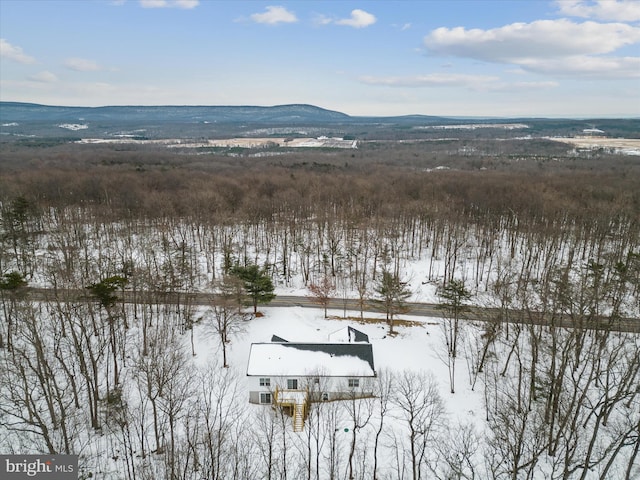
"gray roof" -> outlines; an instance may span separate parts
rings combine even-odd
[[[372,345],[367,343],[321,343],[292,343],[288,342],[285,346],[307,351],[314,351],[326,353],[332,356],[347,356],[356,357],[368,363],[371,369],[375,372]]]
[[[349,339],[350,341],[359,342],[369,342],[369,336],[364,333],[350,326],[348,328]]]
[[[277,342],[273,343],[252,343],[247,372],[248,375],[263,375],[267,376],[290,375],[308,375],[314,372],[324,372],[324,376],[375,376],[375,370],[372,345],[367,343],[310,343]]]
[[[273,336],[272,334],[271,342],[288,343],[288,340],[285,339],[274,334]]]

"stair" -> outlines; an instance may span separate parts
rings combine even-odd
[[[276,386],[274,401],[275,405],[285,408],[291,413],[294,432],[300,432],[304,430],[304,424],[308,411],[309,395],[308,390],[288,389],[280,389]]]
[[[295,404],[293,414],[293,428],[294,432],[299,432],[303,431],[304,427],[304,413],[305,408],[304,404]]]

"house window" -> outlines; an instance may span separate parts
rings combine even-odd
[[[298,380],[296,379],[287,379],[287,389],[293,390],[297,390],[298,388]]]
[[[315,385],[319,385],[320,381],[321,380],[317,377],[315,377],[313,381],[313,382]]]
[[[259,385],[265,387],[269,387],[270,385],[270,378],[260,378],[259,381]]]
[[[260,395],[260,403],[263,404],[271,404],[272,402],[272,397],[271,393],[263,392],[261,392]]]
[[[356,388],[359,387],[359,379],[355,378],[352,378],[348,379],[348,387],[352,388]]]

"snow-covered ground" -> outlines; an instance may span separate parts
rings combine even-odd
[[[185,472],[184,478],[257,479],[323,479],[372,478],[374,459],[377,479],[411,479],[416,450],[421,478],[507,478],[515,446],[523,449],[519,473],[514,478],[525,478],[526,464],[533,455],[537,462],[528,479],[562,478],[562,464],[548,454],[538,435],[549,379],[546,359],[539,359],[539,400],[528,409],[516,410],[517,403],[527,404],[531,332],[510,327],[510,333],[497,338],[491,347],[484,374],[473,376],[487,326],[463,321],[455,377],[456,393],[450,393],[450,374],[442,319],[400,315],[391,336],[382,315],[365,311],[365,323],[358,320],[361,313],[330,310],[326,319],[322,309],[260,306],[261,315],[242,322],[245,331],[231,336],[227,351],[230,368],[221,368],[221,346],[211,325],[212,313],[210,307],[195,307],[191,314],[196,321],[194,328],[178,333],[174,307],[139,306],[138,317],[126,335],[126,362],[121,365],[122,407],[115,401],[99,400],[101,429],[95,431],[88,425],[86,402],[73,407],[70,382],[61,366],[73,369],[78,367],[70,328],[81,332],[97,312],[89,305],[34,305],[37,321],[15,341],[20,350],[30,353],[33,334],[44,340],[39,347],[56,375],[56,388],[61,392],[74,451],[79,451],[82,474],[104,479],[169,478],[172,462]],[[291,418],[266,406],[249,404],[247,366],[251,342],[268,342],[274,334],[293,342],[327,342],[348,325],[370,336],[380,388],[375,398],[314,404],[303,431],[294,433]],[[583,362],[565,372],[567,396],[575,386],[588,397],[583,407],[575,411],[577,421],[584,422],[575,445],[583,450],[594,437],[594,457],[608,451],[612,438],[638,420],[639,393],[633,393],[637,371],[624,384],[623,378],[640,345],[640,337],[629,334],[611,334],[605,347],[592,335],[583,338]],[[11,383],[25,375],[13,364],[22,357],[12,357],[6,349],[0,353],[3,370],[0,381],[0,420],[5,411],[20,415],[20,385]],[[11,424],[0,422],[0,450],[44,451],[41,437],[7,427]],[[615,403],[604,425],[592,426],[603,410],[587,408],[592,401],[608,402],[627,387],[626,400]],[[624,478],[632,449],[628,444],[603,479]],[[586,387],[594,352],[602,355],[599,367],[612,374]],[[103,396],[109,385],[111,355],[107,350],[100,362],[99,384]],[[39,411],[57,448],[62,448],[61,431],[48,423],[46,407]],[[44,387],[34,377],[29,387],[32,400],[41,401]],[[141,321],[149,321],[147,355],[142,355]],[[98,334],[85,340],[105,349],[109,333]],[[607,462],[596,463],[585,479],[599,479]],[[561,343],[576,342],[571,330],[555,332]],[[67,336],[51,335],[61,320],[67,322]],[[155,434],[152,403],[156,402],[159,433]],[[536,329],[545,348],[550,345],[542,327]],[[516,388],[519,373],[525,377],[525,388]],[[572,404],[563,395],[561,415]],[[75,374],[76,382],[83,382],[82,368]],[[387,410],[381,415],[382,399],[388,400]],[[412,439],[409,419],[417,429]],[[407,405],[418,413],[413,419]],[[451,477],[458,468],[465,474]],[[581,459],[571,458],[573,468]],[[511,357],[511,345],[518,351]],[[638,475],[638,467],[628,472]]]
[[[180,468],[182,479],[312,479],[373,478],[374,465],[379,479],[410,479],[417,460],[421,478],[554,478],[615,479],[639,473],[631,468],[634,434],[640,413],[639,335],[523,325],[462,322],[455,371],[455,393],[451,393],[451,363],[443,330],[446,320],[401,314],[391,336],[381,314],[365,312],[366,323],[359,323],[360,312],[329,311],[329,320],[321,309],[260,306],[261,315],[243,322],[244,333],[231,335],[227,348],[229,368],[221,367],[222,348],[212,327],[212,307],[165,305],[161,296],[155,302],[117,307],[119,319],[112,335],[110,314],[98,305],[82,302],[12,303],[7,296],[4,307],[15,316],[14,353],[0,350],[0,451],[41,452],[49,448],[79,452],[84,474],[106,479],[169,478]],[[270,266],[277,295],[309,296],[308,284],[321,281],[336,261],[336,298],[356,298],[355,271],[367,272],[367,298],[372,298],[381,270],[396,267],[411,291],[410,301],[438,303],[437,288],[444,278],[463,279],[472,291],[474,304],[507,308],[529,307],[552,314],[575,314],[579,328],[593,310],[636,316],[639,306],[630,278],[616,284],[618,270],[608,266],[610,299],[595,286],[597,268],[586,263],[596,251],[600,259],[630,258],[635,246],[624,244],[625,229],[612,236],[611,244],[582,243],[578,235],[553,244],[501,228],[492,233],[478,228],[453,233],[425,228],[422,240],[392,228],[388,236],[363,230],[361,241],[342,230],[297,229],[295,247],[287,229],[268,231],[266,225],[195,228],[185,223],[163,226],[95,223],[76,229],[78,247],[69,251],[62,223],[36,245],[31,286],[51,287],[52,277],[60,288],[80,288],[110,273],[119,273],[125,261],[135,267],[133,280],[139,290],[180,286],[183,292],[211,292],[222,275],[224,255]],[[268,407],[249,404],[246,370],[251,342],[268,342],[273,335],[298,342],[324,342],[349,325],[367,334],[372,342],[380,392],[373,399],[321,403],[313,407],[303,432],[293,432],[291,420]],[[576,282],[554,283],[550,265],[567,265],[566,274]],[[409,399],[421,410],[411,430],[406,406]],[[537,279],[546,279],[550,291],[539,292]],[[88,412],[92,394],[98,411],[95,419]],[[114,358],[118,359],[120,378],[114,381]],[[333,240],[340,247],[337,252],[328,248]],[[481,355],[485,369],[477,371]],[[95,361],[95,372],[85,365]]]
[[[462,417],[473,416],[481,408],[482,398],[476,390],[472,392],[466,367],[461,360],[458,376],[460,380],[455,394],[450,394],[448,369],[443,359],[446,355],[446,348],[444,344],[442,318],[401,315],[397,318],[413,325],[396,322],[394,329],[397,335],[389,336],[384,313],[364,312],[365,322],[359,321],[361,311],[329,310],[325,319],[323,310],[297,306],[291,307],[277,307],[261,306],[259,311],[265,315],[247,322],[246,333],[232,342],[230,350],[230,362],[241,369],[246,369],[251,343],[269,342],[273,334],[292,342],[332,342],[332,333],[350,326],[368,335],[373,346],[376,370],[382,369],[399,372],[405,370],[423,371],[433,375],[452,413]],[[440,303],[435,284],[419,281],[427,276],[428,266],[427,261],[412,263],[412,273],[408,274],[411,296],[408,301],[430,303]],[[275,289],[278,295],[309,297],[311,292],[299,282],[294,281],[298,286],[281,285]],[[200,338],[205,342],[199,346],[198,353],[206,358],[214,351],[205,333],[201,332]],[[482,328],[469,322],[464,329],[477,334]],[[349,298],[357,298],[357,291],[342,292],[336,291],[336,297],[343,293]]]
[[[487,393],[494,387],[507,355],[508,343],[503,339],[491,348],[492,361],[487,365],[485,374],[474,377],[479,345],[485,331],[481,323],[465,322],[461,325],[460,351],[455,372],[455,393],[451,393],[447,353],[442,319],[404,315],[398,318],[408,321],[395,326],[398,335],[390,336],[382,314],[365,313],[365,322],[357,321],[361,312],[347,312],[347,319],[342,310],[329,311],[325,319],[322,310],[299,307],[280,308],[266,306],[259,309],[263,315],[247,322],[245,332],[233,338],[228,355],[232,370],[238,375],[244,400],[248,399],[248,380],[245,375],[251,342],[268,342],[273,334],[293,342],[328,342],[338,330],[351,326],[367,334],[373,346],[376,370],[382,374],[381,383],[390,376],[396,380],[392,396],[403,390],[399,385],[403,378],[428,379],[427,383],[418,387],[442,403],[443,411],[439,413],[427,412],[434,415],[435,423],[431,438],[422,438],[425,458],[420,470],[430,478],[491,478],[503,478],[491,468],[504,469],[509,460],[499,457],[518,445],[505,445],[498,447],[490,442],[503,432],[496,434],[496,410],[488,403],[510,400],[497,408],[508,418],[504,428],[517,431],[521,417],[515,412],[508,413],[516,401],[516,391],[509,390],[515,369],[509,369],[501,392]],[[399,479],[412,478],[406,415],[401,407],[402,397],[391,401],[378,455],[378,478]],[[380,411],[374,408],[366,426],[360,430],[356,450],[366,460],[356,469],[362,479],[372,478],[371,461],[372,438],[380,420]],[[349,402],[342,401],[336,421],[343,438],[339,439],[343,454],[337,478],[347,478],[346,454],[351,437],[348,431],[353,428]],[[201,324],[195,329],[196,363],[203,365],[220,355],[216,341]],[[640,467],[625,471],[629,457],[623,454],[602,477],[604,464],[595,464],[585,478],[619,479],[632,472],[631,478],[638,478]],[[559,478],[558,464],[554,458],[541,451],[529,478],[536,480]],[[611,337],[610,349],[626,343],[631,347],[640,345],[638,335]],[[610,431],[603,426],[601,431],[594,435],[596,451],[608,448]],[[308,434],[292,432],[291,419],[285,419],[287,435],[292,435],[291,441],[302,449]],[[637,421],[638,412],[632,412],[639,405],[637,398],[629,403],[628,415],[631,422]],[[250,405],[247,414],[257,416],[270,409],[258,405]],[[522,432],[523,449],[535,448],[533,439],[525,440],[532,430]],[[329,436],[325,426],[308,435]],[[537,408],[533,408],[526,422],[535,422]],[[329,415],[320,404],[317,416]],[[523,340],[518,348],[528,349],[528,340]],[[447,477],[459,467],[461,476]],[[525,469],[512,478],[525,478]],[[318,478],[328,478],[326,468]],[[599,395],[596,387],[588,395]],[[531,452],[523,453],[523,462]],[[490,410],[492,422],[487,421]],[[584,445],[576,440],[579,449]],[[450,449],[450,457],[443,450]],[[294,478],[307,478],[303,474]],[[505,438],[512,432],[504,432]]]
[[[384,314],[364,312],[365,321],[359,321],[360,312],[352,311],[335,310],[329,310],[327,319],[322,309],[299,307],[274,307],[264,306],[259,309],[262,315],[247,321],[244,332],[233,338],[228,350],[228,360],[230,367],[240,382],[240,402],[247,405],[246,414],[252,419],[272,411],[268,406],[248,404],[249,379],[246,375],[251,343],[268,342],[276,335],[289,341],[321,343],[334,341],[336,332],[351,326],[368,335],[374,353],[375,369],[383,379],[390,376],[427,379],[428,386],[413,385],[419,389],[426,387],[417,396],[435,392],[433,399],[443,410],[434,409],[434,429],[432,438],[424,438],[425,443],[442,441],[443,445],[451,440],[450,435],[463,435],[465,429],[479,435],[485,430],[483,393],[478,382],[475,391],[471,389],[471,377],[463,359],[459,360],[455,395],[450,393],[449,372],[446,363],[447,352],[443,334],[442,319],[404,315],[399,316],[394,329],[397,334],[389,336]],[[377,473],[379,478],[411,479],[409,466],[406,421],[397,406],[392,406],[385,420],[386,424],[379,449]],[[348,478],[347,455],[353,427],[353,419],[349,416],[350,401],[331,402],[339,436],[337,442],[341,459],[336,466],[339,473],[335,478]],[[372,437],[380,420],[379,413],[373,405],[378,399],[370,399],[364,409],[372,408],[371,417],[359,433],[356,450],[360,462],[367,461],[369,466],[359,465],[355,467],[357,478],[372,479],[371,461]],[[198,325],[194,330],[195,363],[204,367],[220,355],[219,342],[205,325]],[[291,436],[289,441],[301,448],[307,440],[307,435],[331,436],[327,431],[328,425],[321,426],[319,430],[309,423],[315,420],[311,414],[304,432],[294,433],[291,418],[284,418],[285,435]],[[326,405],[316,404],[319,409],[316,413],[325,423],[329,416]],[[464,328],[470,337],[475,337],[481,330],[468,323]],[[330,478],[329,466],[323,465],[318,478]],[[482,460],[480,455],[472,455],[479,468]],[[290,464],[303,466],[302,458],[298,458]],[[301,470],[293,478],[307,478]],[[430,451],[427,456],[434,458],[439,456]],[[271,478],[283,478],[281,471]],[[328,455],[326,446],[320,457]],[[419,412],[423,417],[428,412]],[[400,444],[391,446],[392,441]],[[398,460],[402,465],[394,465]]]
[[[343,319],[344,311],[328,311],[328,318],[324,319],[323,310],[300,307],[263,307],[259,310],[265,315],[248,321],[245,333],[232,340],[229,351],[229,364],[242,374],[246,373],[251,343],[268,342],[276,335],[289,341],[318,343],[329,342],[331,334],[349,325],[368,335],[374,351],[375,369],[399,372],[406,370],[421,371],[431,374],[437,382],[439,392],[446,401],[448,413],[462,420],[472,421],[481,427],[483,422],[481,393],[471,390],[468,373],[462,360],[457,374],[458,380],[455,394],[450,394],[448,370],[442,359],[447,354],[442,335],[442,319],[401,315],[400,319],[415,322],[414,326],[395,325],[397,335],[389,336],[384,314],[366,313],[364,323],[355,320]],[[207,362],[213,355],[219,355],[217,341],[201,327],[196,327],[196,356],[199,363]],[[356,319],[361,312],[347,312],[347,316]],[[373,323],[372,319],[378,319],[379,323]]]

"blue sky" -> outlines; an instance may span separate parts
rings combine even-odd
[[[268,105],[307,103],[353,115],[403,115],[592,117],[640,116],[640,2],[636,0],[566,0],[558,1],[526,0],[282,1],[164,0],[0,0],[0,100],[83,106],[120,105]]]

